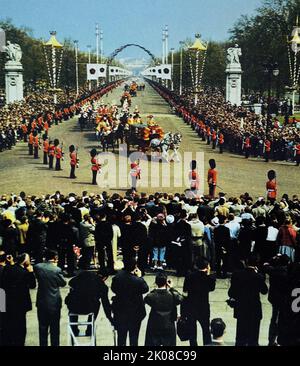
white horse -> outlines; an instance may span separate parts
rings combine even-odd
[[[182,135],[178,133],[174,134],[170,132],[168,132],[164,137],[162,140],[156,139],[151,140],[150,145],[150,149],[152,152],[155,151],[160,153],[163,159],[164,159],[168,162],[170,161],[174,161],[179,162],[178,152],[182,139]],[[173,153],[170,159],[169,155],[169,151],[173,149]]]

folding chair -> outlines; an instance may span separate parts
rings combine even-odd
[[[87,314],[88,315],[70,313],[69,316],[69,320],[67,327],[68,334],[69,346],[96,346],[96,329],[94,315],[93,313]],[[91,336],[86,336],[85,334],[85,330],[89,325],[91,328]],[[78,335],[74,334],[74,331],[72,327],[73,327],[75,326],[79,329],[79,333]],[[74,316],[78,317],[78,321],[74,322],[70,320],[73,316]],[[80,317],[86,317],[84,318],[88,320],[80,320]],[[81,344],[80,340],[85,338]],[[88,318],[90,317],[92,318],[89,322]],[[83,330],[80,328],[84,328]]]

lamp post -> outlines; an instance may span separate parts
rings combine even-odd
[[[57,104],[57,87],[59,84],[62,63],[63,53],[63,45],[58,42],[56,38],[56,31],[50,31],[51,36],[48,42],[44,43],[44,49],[46,65],[48,72],[50,84],[51,88],[53,92],[54,104]]]
[[[91,61],[91,45],[87,45],[88,53],[88,62],[90,65]],[[91,81],[90,79],[88,83],[89,87],[89,91],[91,91]]]
[[[272,81],[273,77],[278,77],[280,72],[279,70],[279,66],[277,62],[273,63],[272,62],[268,62],[263,65],[264,67],[264,72],[268,78],[268,95],[267,110],[267,114],[266,133],[266,137],[268,140],[270,125],[271,127],[271,93]]]
[[[75,47],[75,54],[76,70],[76,95],[78,98],[79,92],[79,83],[78,66],[78,40],[76,40],[74,41]]]
[[[297,89],[298,89],[298,85],[300,73],[300,68],[298,64],[298,59],[297,57],[299,53],[300,49],[299,23],[298,16],[297,17],[296,24],[293,29],[291,36],[292,37],[291,41],[288,40],[288,44],[290,43],[291,45],[291,49],[294,54],[294,56],[293,63],[291,56],[289,46],[288,47],[289,66],[290,70],[290,75],[292,82],[292,88],[291,88],[293,92],[292,103],[292,112],[294,116],[295,110],[295,97]]]
[[[179,93],[181,97],[182,94],[182,86],[183,70],[183,50],[184,42],[182,41],[178,42],[180,43],[180,78]]]
[[[205,45],[201,42],[200,38],[200,34],[196,34],[195,37],[196,38],[194,44],[190,47],[189,48],[190,53],[196,53],[196,59],[195,74],[193,71],[193,67],[192,62],[191,55],[189,55],[190,61],[190,68],[195,97],[194,102],[195,106],[197,105],[198,101],[198,94],[200,90],[199,90],[201,83],[205,64],[206,60],[207,49],[207,45]],[[204,54],[202,62],[201,70],[199,70],[200,58],[200,52],[203,52],[204,50]]]
[[[174,78],[173,80],[174,76],[174,50],[176,49],[172,48],[171,49],[171,64],[172,68],[171,75],[171,91],[174,91]]]

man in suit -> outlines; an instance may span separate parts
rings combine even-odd
[[[226,216],[219,216],[219,224],[214,230],[214,237],[216,257],[216,266],[217,274],[218,278],[227,278],[228,269],[228,257],[231,238],[230,236],[230,232],[229,228],[225,226],[226,222]]]
[[[165,347],[176,346],[176,333],[175,322],[177,319],[177,311],[176,307],[180,304],[183,298],[172,286],[171,281],[163,274],[161,273],[156,276],[155,282],[158,288],[154,290],[145,297],[145,303],[151,307],[151,311],[149,316],[146,333],[145,346],[150,346],[154,347],[165,346]]]
[[[96,321],[101,305],[100,300],[101,300],[105,314],[108,320],[113,324],[111,312],[111,306],[108,297],[108,288],[105,282],[108,277],[106,270],[102,270],[97,273],[89,271],[83,271],[69,282],[71,289],[65,300],[66,306],[67,304],[70,313],[82,315],[93,313],[94,315],[94,320]],[[86,330],[86,336],[91,336],[91,326],[89,325]],[[77,326],[73,326],[74,335],[79,335],[79,330]],[[70,321],[77,322],[79,318],[76,316],[70,316]],[[89,317],[88,321],[90,322],[91,318]]]
[[[30,262],[30,258],[28,254],[24,253],[17,257],[15,265],[11,259],[10,263],[5,266],[2,274],[1,285],[5,292],[6,296],[6,305],[5,322],[3,332],[3,343],[7,346],[24,346],[26,337],[26,313],[32,309],[32,304],[30,294],[30,289],[36,288],[36,282],[32,267]]]
[[[260,294],[268,294],[268,288],[265,282],[265,278],[262,274],[258,273],[256,256],[253,255],[248,259],[246,268],[234,273],[231,280],[231,285],[228,292],[229,297],[235,300],[234,311],[234,316],[237,320],[236,342],[236,346],[259,346],[259,336],[260,324],[262,317],[262,308],[260,300]]]
[[[197,321],[199,321],[202,329],[203,339],[203,345],[207,345],[211,343],[210,324],[210,315],[209,292],[215,291],[216,278],[212,275],[210,275],[210,270],[209,263],[203,258],[199,257],[196,262],[197,269],[186,277],[183,286],[183,292],[187,293],[187,297],[182,308],[182,316],[190,319],[190,346],[198,346],[197,339]]]
[[[148,292],[149,288],[145,280],[141,277],[142,275],[141,271],[137,268],[136,261],[132,259],[127,261],[125,269],[121,271],[113,278],[111,288],[116,295],[113,299],[114,324],[118,333],[118,346],[126,346],[127,333],[129,332],[130,344],[132,346],[138,346],[138,340],[141,323],[144,318],[145,318],[146,314],[145,306],[142,295]]]
[[[63,276],[61,268],[57,267],[58,259],[58,253],[53,250],[47,250],[45,256],[46,262],[35,265],[34,269],[38,283],[37,299],[36,303],[38,315],[39,327],[39,332],[40,346],[48,346],[48,330],[50,329],[51,346],[59,346],[60,326],[60,317],[62,302],[60,291],[60,287],[66,286],[66,282]]]

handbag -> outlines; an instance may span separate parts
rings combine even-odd
[[[190,322],[188,318],[186,317],[182,317],[177,320],[177,334],[180,339],[182,342],[187,341],[189,341],[191,337],[191,331]]]

